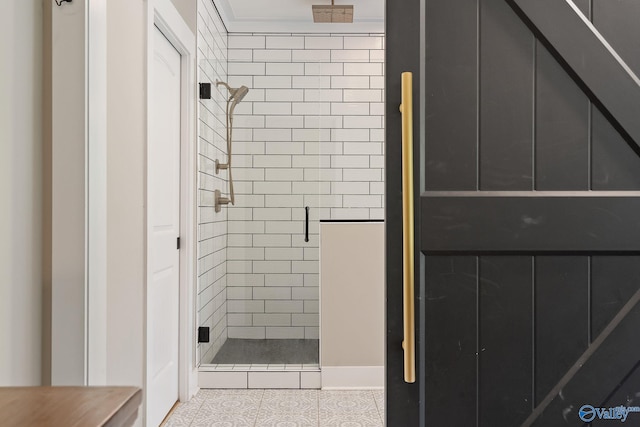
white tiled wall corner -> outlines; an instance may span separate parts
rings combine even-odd
[[[383,138],[384,92],[383,81],[384,39],[382,35],[346,35],[316,34],[271,35],[229,34],[229,79],[234,85],[246,84],[251,90],[236,110],[234,131],[236,206],[229,207],[227,281],[228,336],[234,338],[318,338],[318,219],[383,219]],[[309,241],[304,240],[305,206],[309,206],[311,219]]]
[[[199,131],[198,168],[198,298],[198,326],[210,327],[210,342],[198,344],[198,352],[200,363],[209,364],[227,338],[228,317],[227,312],[227,239],[228,227],[226,210],[216,214],[214,210],[214,190],[228,191],[226,176],[215,174],[215,159],[226,161],[225,121],[223,104],[226,94],[218,90],[215,85],[216,79],[226,81],[228,74],[228,65],[227,32],[211,0],[200,0],[198,7],[198,81],[212,83],[212,100],[200,100],[198,107]],[[252,73],[260,71],[246,64],[242,64],[246,71]]]

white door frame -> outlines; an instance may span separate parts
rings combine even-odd
[[[153,36],[154,26],[158,27],[181,55],[181,133],[180,150],[181,154],[180,191],[180,296],[179,309],[180,313],[179,328],[179,401],[188,401],[197,391],[197,366],[195,356],[195,337],[196,333],[195,310],[195,276],[196,232],[195,209],[196,195],[195,164],[196,154],[195,101],[196,43],[194,35],[173,5],[170,0],[147,0],[147,138],[149,134],[151,103],[150,89],[152,80],[151,75],[153,68]],[[147,358],[146,339],[147,319],[146,293],[148,282],[148,252],[147,254],[145,293],[145,381],[146,385],[146,362]],[[150,145],[147,141],[147,159]],[[149,197],[147,193],[147,206],[149,206]],[[147,227],[149,222],[147,210]],[[147,248],[149,244],[147,231]],[[147,167],[147,183],[149,179]]]

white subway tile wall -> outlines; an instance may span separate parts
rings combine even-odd
[[[383,219],[384,160],[383,145],[383,89],[384,37],[380,34],[347,35],[229,34],[229,78],[233,85],[247,85],[250,93],[235,110],[233,156],[236,205],[228,208],[227,297],[229,338],[318,338],[319,313],[318,234],[320,219]],[[305,205],[310,207],[309,243],[305,241]]]
[[[198,175],[198,273],[197,292],[198,326],[210,327],[210,342],[198,344],[198,357],[201,363],[209,364],[217,352],[227,339],[228,310],[227,305],[227,243],[228,235],[227,210],[223,209],[220,213],[214,213],[214,190],[219,189],[224,193],[228,191],[226,174],[216,175],[215,170],[215,159],[225,162],[227,152],[224,107],[227,94],[226,89],[218,90],[215,85],[216,79],[226,81],[228,75],[227,52],[228,37],[227,32],[211,0],[200,0],[198,7],[198,62],[199,66],[198,81],[212,84],[212,99],[199,101],[198,110],[199,126]],[[234,298],[247,296],[235,293]],[[237,323],[242,319],[234,319]],[[250,122],[258,125],[262,123]]]

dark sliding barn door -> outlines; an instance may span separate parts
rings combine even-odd
[[[386,118],[387,235],[387,427],[456,427],[581,426],[593,418],[592,426],[616,426],[621,420],[600,420],[597,408],[640,407],[640,88],[640,20],[640,0],[387,0]],[[413,71],[414,124],[417,382],[409,385],[403,380],[402,243],[402,202],[400,128],[400,74]],[[640,413],[631,412],[624,425],[640,425]]]

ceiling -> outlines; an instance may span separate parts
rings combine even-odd
[[[292,33],[296,32],[313,33],[384,33],[384,10],[385,0],[335,0],[335,4],[340,5],[354,4],[354,24],[314,24],[312,14],[312,4],[331,4],[331,0],[213,0],[216,5],[229,32],[267,32]]]

